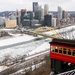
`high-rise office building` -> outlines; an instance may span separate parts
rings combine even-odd
[[[24,19],[22,22],[22,26],[24,27],[25,26],[30,26],[30,20],[28,19]]]
[[[27,11],[27,13],[25,13],[23,17],[22,26],[32,26],[32,22],[34,15],[35,14],[31,11]]]
[[[40,20],[41,18],[41,6],[37,5],[36,7],[35,5],[35,12],[34,10],[35,16],[34,18]]]
[[[32,20],[31,21],[31,26],[36,26],[34,25],[39,24],[39,20],[34,19]]]
[[[44,7],[44,15],[47,15],[48,14],[49,8],[48,4],[45,4]]]
[[[44,9],[41,9],[41,19],[44,19]]]
[[[17,25],[20,25],[20,16],[21,16],[19,11],[18,10],[17,8],[16,13]]]
[[[56,18],[52,18],[52,27],[56,27]]]
[[[34,13],[32,11],[28,11],[27,14],[29,14],[30,18],[28,19],[32,20],[34,17]]]
[[[33,12],[35,13],[35,17],[33,18],[40,20],[41,18],[41,6],[38,5],[38,2],[33,2]]]
[[[62,9],[59,5],[58,7],[58,19],[59,21],[62,20]]]
[[[62,12],[62,17],[63,19],[67,17],[66,12],[64,9]]]
[[[52,15],[47,14],[47,15],[44,16],[44,26],[52,26]]]
[[[21,9],[21,23],[23,21],[25,13],[26,13],[26,9]]]
[[[37,9],[35,8],[38,6],[38,2],[33,2],[33,11],[34,13]]]
[[[27,14],[29,15],[30,25],[31,26],[32,26],[32,22],[30,21],[32,21],[34,17],[34,13],[32,11],[28,11]]]

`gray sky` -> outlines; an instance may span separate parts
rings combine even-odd
[[[19,9],[19,10],[23,8],[26,8],[28,10],[32,10],[32,2],[38,2],[40,6],[41,5],[43,9],[44,5],[44,4],[48,4],[49,6],[49,10],[52,11],[57,11],[57,7],[60,6],[65,10],[68,11],[75,11],[75,0],[0,0],[0,11],[14,10]]]

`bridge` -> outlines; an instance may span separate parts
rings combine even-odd
[[[23,33],[30,35],[37,36],[39,35],[44,37],[47,38],[60,38],[58,37],[62,38],[58,32],[53,28],[45,26],[46,27],[40,27],[36,29],[33,31],[28,30],[24,30]],[[49,31],[53,33],[52,35],[51,35],[44,33]]]
[[[44,26],[46,27],[40,27],[34,30],[35,31],[26,30],[22,32],[29,35],[38,36],[39,35],[44,37],[47,38],[55,38],[68,39],[74,40],[75,38],[74,33],[73,33],[75,30],[75,28],[74,27],[70,28],[68,29],[70,30],[66,30],[67,27],[63,27],[59,29],[60,28],[55,28]],[[46,33],[49,32],[48,34]]]

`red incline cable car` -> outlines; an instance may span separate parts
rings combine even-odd
[[[59,73],[63,72],[67,70],[73,69],[74,68],[75,70],[75,41],[71,40],[57,39],[53,39],[51,43],[50,41],[50,52],[51,64],[51,68],[56,74]]]

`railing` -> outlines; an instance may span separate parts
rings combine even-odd
[[[54,74],[54,72],[51,72],[50,75],[75,75],[75,69],[73,70],[72,70],[65,72],[58,74]]]
[[[62,73],[56,75],[75,75],[75,68],[74,70],[69,71]]]

